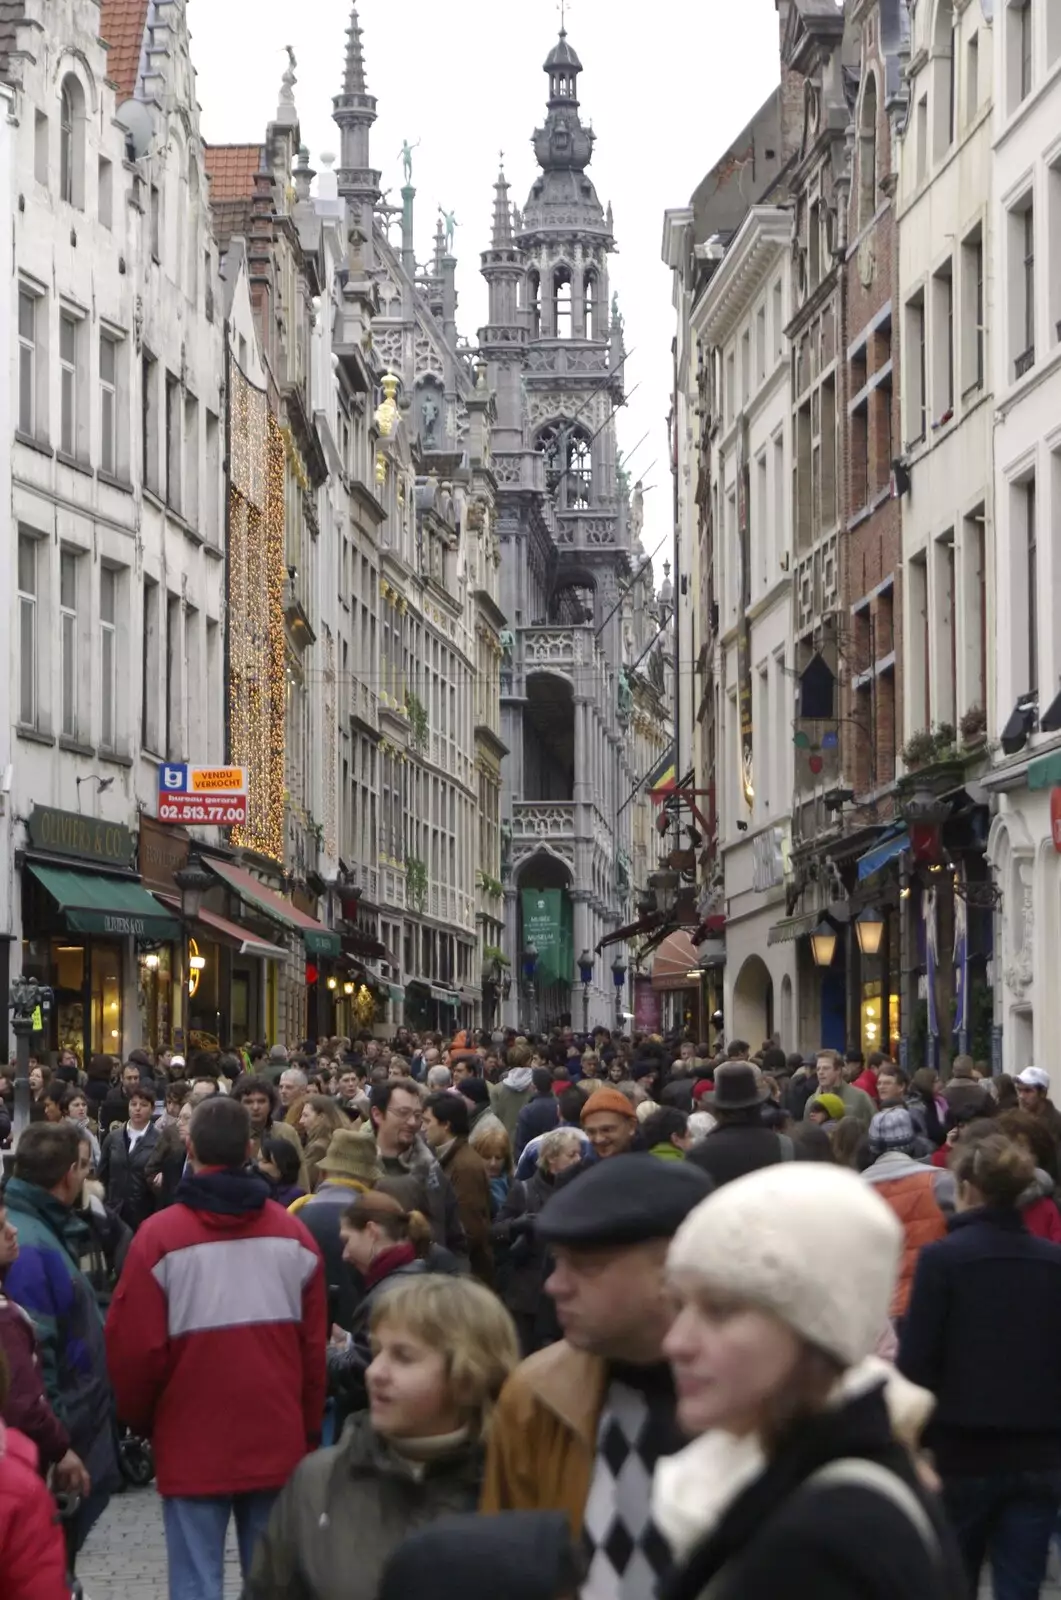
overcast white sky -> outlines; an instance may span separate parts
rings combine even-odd
[[[666,442],[674,324],[670,276],[660,259],[664,210],[686,204],[694,188],[779,79],[776,0],[682,0],[635,6],[628,0],[570,0],[568,34],[582,61],[581,114],[599,135],[590,172],[603,204],[613,203],[618,250],[611,269],[626,324],[630,402],[620,421],[620,445],[628,452],[647,434],[631,466],[654,490],[646,499],[645,548],[650,552],[671,531],[671,495]],[[421,141],[414,155],[418,260],[430,259],[438,205],[456,213],[460,330],[470,340],[485,320],[486,288],[478,272],[479,254],[489,243],[494,181],[502,148],[513,201],[522,208],[536,169],[529,138],[545,116],[546,78],[540,68],[559,31],[559,9],[553,0],[360,0],[369,89],[380,102],[372,155],[395,204],[401,184],[401,140]],[[314,158],[339,146],[330,103],[340,86],[350,0],[251,0],[188,0],[204,136],[210,142],[255,142],[275,112],[287,43],[298,59],[296,96],[303,138]]]

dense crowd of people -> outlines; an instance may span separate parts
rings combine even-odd
[[[1045,1071],[1031,1065],[1012,1080],[959,1055],[943,1075],[856,1052],[789,1056],[779,1045],[591,1035],[413,1034],[201,1053],[31,1061],[31,1118],[8,1162],[0,1213],[0,1593],[8,1600],[66,1600],[70,1562],[122,1483],[123,1439],[149,1440],[163,1511],[171,1600],[222,1600],[226,1531],[234,1518],[247,1600],[386,1600],[401,1593],[598,1600],[844,1600],[973,1597],[988,1566],[997,1600],[1032,1600],[1043,1584],[1061,1504],[1061,1125]],[[0,1104],[11,1110],[11,1076],[0,1078]]]

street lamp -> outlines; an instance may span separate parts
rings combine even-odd
[[[855,920],[855,930],[860,952],[863,956],[876,957],[879,953],[883,937],[885,923],[882,914],[874,908],[865,908]]]
[[[620,953],[612,963],[612,975],[615,988],[615,1004],[616,1026],[621,1036],[623,1029],[623,993],[627,976],[627,966]]]
[[[184,1017],[184,1047],[188,1048],[191,1032],[191,1001],[198,985],[198,970],[193,981],[190,925],[198,918],[205,895],[213,886],[215,880],[198,855],[190,855],[185,866],[174,873],[173,882],[180,892],[182,921],[184,925],[183,975]]]
[[[589,1035],[589,993],[594,973],[594,958],[588,949],[584,949],[577,959],[577,963],[583,990],[582,1000],[583,1018],[583,1036]]]
[[[811,947],[814,964],[820,968],[827,968],[833,963],[837,941],[837,935],[832,925],[823,920],[813,931],[810,936]]]

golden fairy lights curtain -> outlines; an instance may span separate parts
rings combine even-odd
[[[248,769],[248,818],[245,826],[232,829],[232,843],[274,859],[284,859],[284,774],[286,703],[283,592],[285,569],[284,441],[278,424],[269,412],[266,394],[252,385],[233,362],[230,377],[230,458],[228,614],[230,761]]]

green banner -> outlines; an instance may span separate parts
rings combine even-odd
[[[523,928],[523,949],[532,943],[538,950],[537,981],[545,986],[571,977],[569,955],[570,935],[565,940],[563,891],[556,889],[523,889],[522,894]]]

